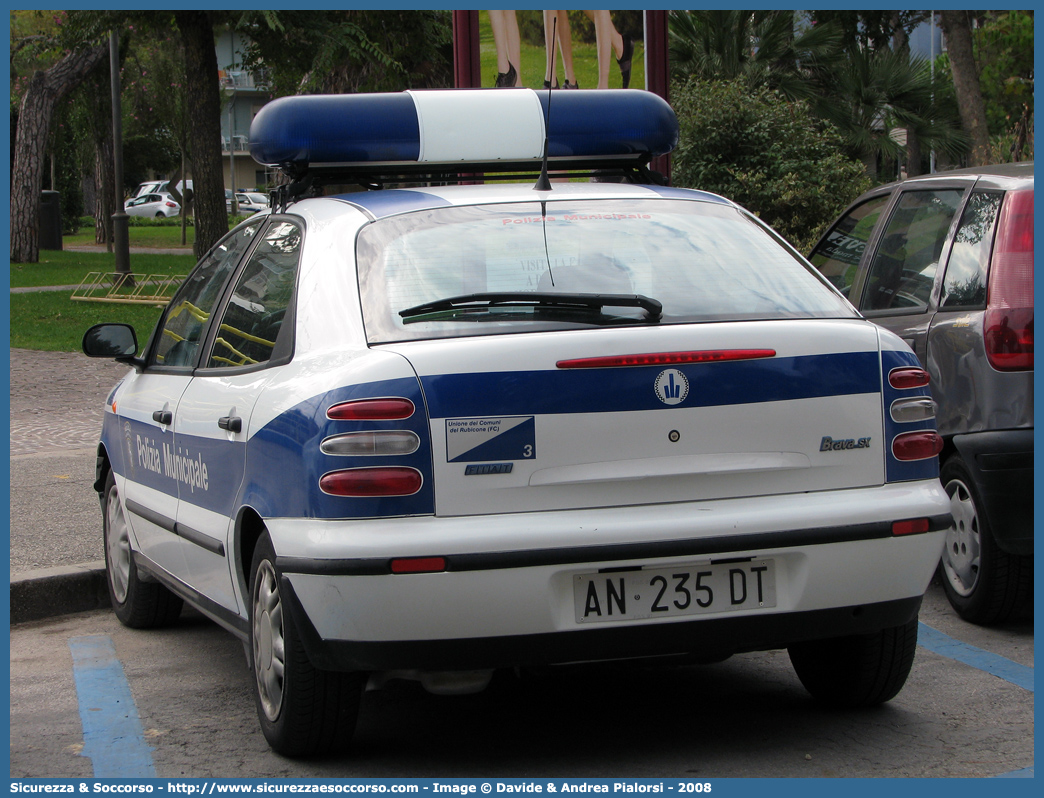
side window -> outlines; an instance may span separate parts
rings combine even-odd
[[[985,307],[986,299],[987,271],[991,253],[994,227],[1002,201],[1002,194],[977,192],[972,194],[964,211],[957,231],[944,278],[941,308]]]
[[[883,195],[871,199],[856,207],[839,220],[809,256],[809,260],[830,282],[847,296],[855,279],[859,264],[876,223],[890,195]]]
[[[196,267],[171,301],[160,324],[157,338],[148,365],[194,367],[203,331],[227,281],[260,228],[260,223],[239,230],[222,241]]]
[[[907,191],[902,194],[889,219],[870,266],[860,308],[866,311],[889,309],[896,310],[926,308],[931,295],[934,280],[950,226],[960,204],[962,191],[958,189],[938,189],[925,191]]]
[[[292,222],[275,222],[268,230],[255,248],[242,272],[222,317],[207,365],[211,368],[251,366],[266,362],[272,357],[293,294],[302,241],[301,228]]]

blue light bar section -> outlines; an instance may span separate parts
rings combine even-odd
[[[503,122],[498,111],[510,97],[512,108],[539,132],[547,124],[549,159],[608,159],[652,157],[669,153],[678,142],[678,122],[671,107],[659,96],[642,90],[535,91],[527,89],[467,89],[419,92],[295,96],[278,99],[264,106],[251,124],[250,147],[253,158],[263,165],[362,166],[369,164],[451,163],[462,166],[470,162],[535,161],[530,141],[521,156],[518,149],[491,153],[486,145],[482,158],[423,159],[421,152],[444,152],[471,138],[485,142],[500,140],[495,128]],[[465,108],[474,113],[468,118],[456,118],[453,127],[425,122],[437,117],[440,106],[450,109]],[[490,112],[483,118],[483,107]]]
[[[667,154],[677,146],[679,134],[678,122],[673,109],[660,97],[650,92],[633,89],[564,91],[536,91],[546,118],[550,107],[548,157],[586,157],[632,155],[658,156]]]
[[[250,130],[250,153],[258,163],[275,166],[287,163],[355,163],[416,161],[419,155],[420,139],[417,112],[412,98],[406,92],[345,95],[308,95],[279,98],[263,106],[253,120]]]

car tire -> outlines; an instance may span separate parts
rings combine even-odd
[[[269,536],[266,532],[259,540],[254,552],[251,568],[250,626],[252,661],[255,678],[255,695],[259,720],[266,740],[275,752],[291,757],[319,755],[348,749],[353,736],[366,678],[366,674],[325,671],[313,666],[306,654],[284,596],[273,547]]]
[[[155,218],[159,218],[160,219],[165,218],[165,214],[161,211],[159,211],[155,214]]]
[[[817,700],[832,707],[849,709],[878,705],[895,697],[905,684],[914,659],[917,641],[917,619],[906,624],[882,630],[877,633],[799,643],[789,647],[788,651],[793,667],[806,690]]]
[[[103,509],[103,545],[105,553],[106,579],[110,598],[115,614],[123,625],[133,628],[152,628],[170,625],[178,619],[183,605],[182,599],[157,582],[144,580],[139,577],[130,541],[130,531],[115,481],[114,473],[110,470],[106,481]]]
[[[978,489],[967,466],[959,456],[952,456],[944,464],[940,473],[940,479],[949,498],[954,524],[947,533],[938,573],[949,602],[964,620],[983,625],[1001,623],[1030,599],[1032,592],[1032,558],[1010,554],[1001,549],[994,538],[988,519],[980,510],[983,506]]]

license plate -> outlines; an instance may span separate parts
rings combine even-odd
[[[574,578],[574,601],[576,622],[584,624],[727,612],[776,607],[775,563],[772,559],[754,561],[684,565],[666,568],[581,574]]]

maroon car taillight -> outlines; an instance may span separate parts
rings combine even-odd
[[[391,397],[355,400],[336,404],[328,409],[326,414],[328,419],[335,420],[361,421],[370,420],[403,420],[411,417],[415,411],[415,404],[407,398]]]
[[[1021,371],[1033,369],[1033,258],[1034,242],[1033,219],[1034,207],[1033,190],[1012,192],[1008,195],[1001,211],[989,278],[987,308],[984,318],[984,335],[986,355],[991,366],[1000,371]]]
[[[417,493],[422,487],[423,477],[417,469],[403,466],[385,466],[346,469],[329,472],[323,475],[319,482],[321,490],[328,495],[356,498],[371,498],[409,496]]]
[[[928,459],[936,456],[943,450],[943,441],[940,435],[934,430],[919,430],[897,435],[892,441],[892,454],[898,461],[911,461]]]
[[[905,366],[892,369],[888,375],[888,381],[890,386],[898,390],[904,390],[925,387],[930,383],[930,376],[926,370],[922,368],[914,366]]]

